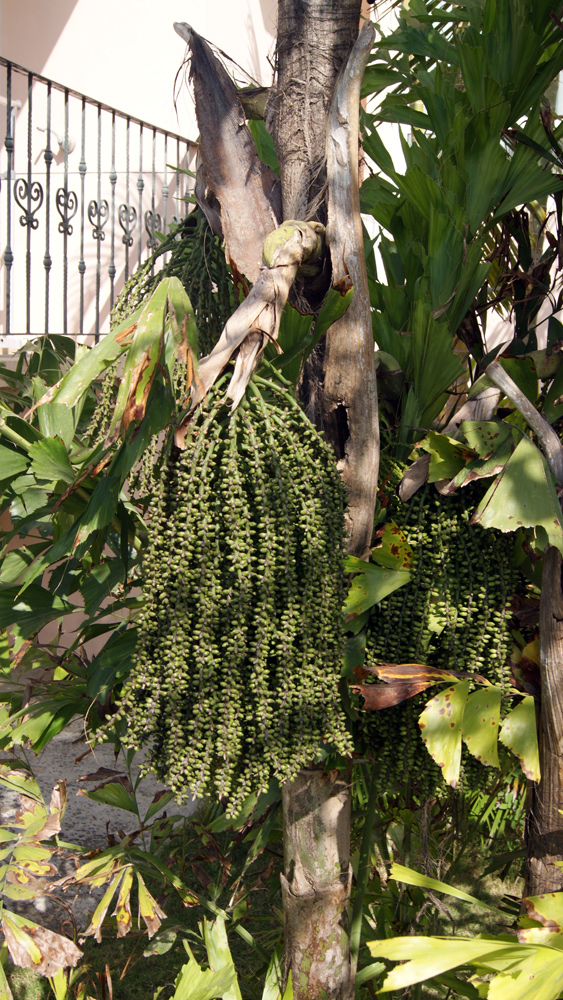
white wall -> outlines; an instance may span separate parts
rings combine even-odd
[[[193,116],[189,102],[183,95],[179,101],[177,118],[173,104],[174,80],[186,47],[173,30],[173,21],[187,21],[201,34],[222,49],[261,82],[269,82],[272,76],[267,56],[273,52],[276,0],[182,0],[72,0],[1,0],[1,19],[0,54],[64,85],[158,126],[195,138]]]

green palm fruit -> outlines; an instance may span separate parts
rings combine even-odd
[[[185,450],[172,453],[163,467],[162,487],[149,514],[150,539],[143,567],[145,602],[134,668],[124,688],[118,713],[127,723],[126,746],[148,746],[148,763],[181,800],[190,794],[221,796],[233,813],[248,794],[266,789],[272,777],[285,782],[314,760],[323,741],[345,755],[352,749],[338,692],[343,639],[342,606],[345,591],[343,487],[332,454],[288,392],[255,376],[242,405],[231,415],[214,389],[191,419]]]
[[[512,561],[513,540],[511,536],[470,524],[471,513],[478,501],[479,486],[470,486],[450,497],[439,495],[432,484],[421,489],[405,505],[398,500],[396,489],[402,470],[388,469],[384,489],[387,517],[398,523],[413,551],[412,575],[409,584],[390,595],[372,610],[367,627],[366,665],[373,666],[379,662],[400,663],[414,662],[445,669],[480,673],[493,683],[506,684],[508,679],[507,662],[511,647],[510,609],[512,597],[518,586],[518,577]],[[429,794],[440,780],[440,772],[423,745],[417,719],[432,690],[394,707],[377,712],[361,712],[361,731],[369,752],[377,759],[379,780],[383,789],[402,779],[405,758],[414,758],[416,765],[413,781],[420,794]],[[469,766],[465,780],[476,780],[474,772],[480,770],[480,782],[484,781],[483,765]]]

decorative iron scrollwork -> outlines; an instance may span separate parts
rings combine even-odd
[[[145,228],[148,236],[147,247],[154,251],[158,247],[159,242],[155,234],[157,232],[162,232],[162,216],[149,210],[145,212]]]
[[[78,199],[75,193],[64,188],[59,188],[56,193],[56,206],[60,216],[61,220],[58,225],[58,231],[69,236],[72,235],[73,229],[72,225],[70,224],[72,219],[76,214],[78,206]]]
[[[104,241],[105,235],[103,228],[107,222],[109,217],[109,206],[107,200],[103,199],[100,204],[95,200],[91,200],[88,206],[88,218],[93,227],[92,235],[95,240]]]
[[[137,214],[135,208],[125,204],[119,205],[118,214],[119,223],[123,231],[122,243],[130,248],[133,244],[133,232],[135,228],[137,219]]]
[[[43,190],[41,184],[36,181],[29,183],[23,178],[18,178],[14,184],[14,197],[16,202],[24,214],[20,218],[20,224],[24,227],[28,226],[34,230],[38,228],[39,220],[34,216],[43,203]],[[37,202],[35,208],[31,208],[32,202]]]

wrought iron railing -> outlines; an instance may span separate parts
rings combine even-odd
[[[156,246],[159,236],[186,215],[197,145],[176,134],[157,127],[94,100],[0,57],[0,275],[0,342],[7,345],[9,335],[44,333],[98,334],[108,329],[110,310],[125,280]]]

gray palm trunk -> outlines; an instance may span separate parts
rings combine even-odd
[[[330,285],[344,292],[353,284],[354,292],[351,307],[330,329],[310,359],[299,389],[308,415],[333,446],[348,493],[348,552],[363,558],[368,554],[373,524],[379,457],[378,417],[372,329],[359,204],[358,165],[360,81],[373,40],[373,27],[367,24],[359,34],[361,0],[279,0],[275,84],[266,109],[266,122],[274,137],[282,182],[258,162],[237,91],[207,45],[186,25],[175,26],[191,49],[191,74],[196,100],[204,183],[198,185],[203,211],[215,211],[218,201],[226,247],[235,278],[244,274],[255,284],[250,297],[227,324],[217,348],[199,367],[201,386],[206,387],[217,377],[215,369],[230,356],[236,357],[234,378],[240,395],[267,342],[276,337],[281,310],[288,295],[303,311],[316,312]],[[282,881],[285,922],[285,977],[292,973],[294,1000],[348,1000],[354,993],[348,933],[348,904],[352,878],[350,864],[350,770],[328,774],[311,766],[283,789],[285,863]],[[327,228],[322,257],[308,283],[292,283],[311,242],[306,223]],[[268,232],[285,220],[299,220],[294,235],[261,271],[263,245]],[[267,308],[260,314],[261,288]]]

